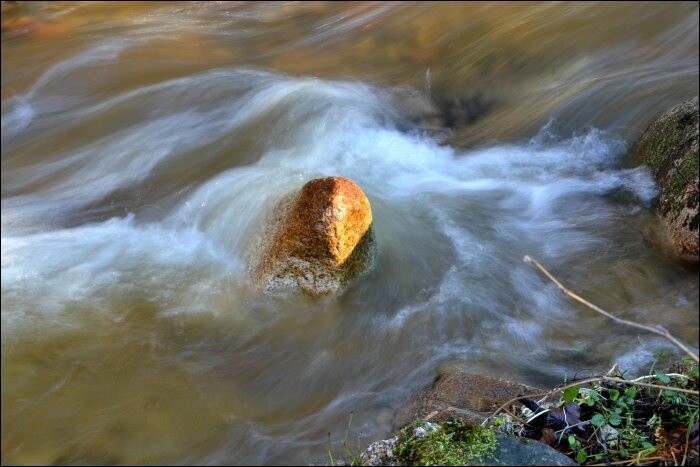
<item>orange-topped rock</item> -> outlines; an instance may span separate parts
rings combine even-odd
[[[360,275],[371,268],[376,249],[372,232],[372,215],[369,201],[359,186],[349,179],[341,177],[327,177],[312,180],[305,184],[297,195],[286,198],[277,207],[252,266],[252,274],[255,281],[267,291],[298,288],[312,295],[324,295],[338,291],[351,279]]]

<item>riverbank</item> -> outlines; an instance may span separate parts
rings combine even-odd
[[[347,465],[695,465],[698,459],[698,364],[691,360],[667,369],[627,380],[615,367],[604,375],[571,382],[559,388],[533,393],[534,388],[525,389],[530,395],[522,395],[523,388],[514,383],[452,369],[442,371],[434,385],[418,398],[424,403],[447,407],[429,412],[423,407],[422,415],[400,429],[394,438],[376,442],[358,456],[344,460]],[[478,410],[486,399],[500,405],[484,417]],[[534,440],[526,443],[510,442],[510,437]],[[501,399],[493,398],[493,388],[501,390]],[[415,399],[407,405],[415,410]],[[475,386],[474,381],[480,381],[481,386]]]

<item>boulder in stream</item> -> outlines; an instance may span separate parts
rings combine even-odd
[[[254,256],[251,269],[253,281],[267,292],[282,290],[301,290],[313,296],[328,295],[339,291],[352,279],[364,274],[372,267],[376,253],[376,245],[372,229],[372,214],[369,200],[359,186],[350,179],[342,177],[327,177],[312,180],[305,184],[298,194],[289,196],[280,202],[265,230],[261,244]]]
[[[660,191],[657,205],[669,229],[671,238],[679,254],[686,259],[698,261],[698,179],[698,130],[699,126],[698,109],[698,96],[677,105],[654,121],[645,131],[638,143],[637,150],[637,157],[647,164],[659,185]]]

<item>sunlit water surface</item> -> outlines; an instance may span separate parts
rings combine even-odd
[[[328,432],[338,454],[353,411],[350,445],[364,445],[389,433],[394,410],[416,389],[430,382],[442,362],[457,360],[480,372],[542,386],[604,370],[616,363],[631,374],[668,361],[674,350],[665,341],[618,326],[569,301],[521,259],[529,253],[582,295],[625,318],[660,324],[693,346],[698,347],[698,274],[675,259],[662,223],[650,207],[657,188],[646,171],[624,157],[652,117],[698,90],[698,3],[507,3],[108,3],[38,2],[2,14],[2,464],[208,464],[305,463],[324,459]],[[317,300],[260,296],[247,276],[248,254],[275,202],[311,178],[339,174],[354,179],[371,199],[380,255],[375,269],[337,298]],[[435,133],[414,124],[429,103],[476,95],[489,104],[488,112],[473,124]]]

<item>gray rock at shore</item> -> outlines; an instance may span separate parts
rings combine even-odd
[[[498,433],[497,435],[498,445],[494,454],[494,460],[485,462],[480,465],[489,466],[574,466],[578,465],[576,462],[547,445],[535,440],[507,435]]]
[[[397,463],[394,453],[397,441],[397,437],[394,437],[389,439],[377,441],[373,443],[359,456],[363,466],[376,466],[393,465]]]
[[[636,158],[647,164],[659,185],[660,191],[657,206],[669,228],[670,236],[679,254],[686,259],[698,261],[698,130],[699,126],[698,111],[698,96],[676,106],[656,119],[645,131],[638,143]]]

